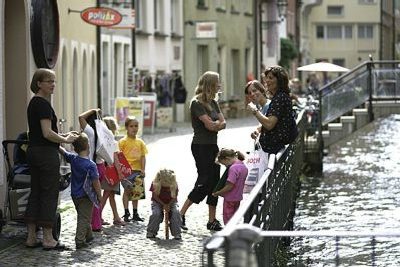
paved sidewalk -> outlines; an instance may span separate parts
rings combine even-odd
[[[213,234],[205,226],[208,219],[208,208],[204,201],[198,205],[191,207],[186,214],[187,223],[189,230],[183,232],[181,241],[171,240],[165,240],[164,233],[164,223],[161,224],[157,240],[146,239],[146,228],[150,212],[150,194],[146,191],[146,199],[139,202],[139,213],[146,220],[142,223],[128,223],[125,227],[111,225],[105,226],[103,232],[95,233],[95,240],[89,248],[75,251],[74,238],[76,223],[76,212],[67,190],[62,195],[60,207],[62,219],[61,241],[71,249],[64,251],[44,251],[40,248],[30,249],[25,248],[23,244],[26,234],[25,227],[6,226],[5,231],[0,237],[4,241],[8,239],[18,240],[18,243],[0,252],[0,266],[122,266],[126,265],[133,266],[201,266],[203,247],[203,242]],[[158,130],[153,134],[147,134],[143,137],[148,147],[165,138],[187,135],[191,135],[192,131],[189,123],[174,124],[175,129],[171,131],[167,129]],[[257,122],[252,118],[244,118],[240,119],[229,119],[227,128],[255,126]],[[112,214],[108,201],[103,212],[103,218],[112,224]],[[118,210],[121,216],[123,211],[121,196],[116,196]],[[221,198],[217,210],[217,218],[221,217],[222,211]],[[181,205],[188,195],[184,193],[179,195],[179,202]],[[147,191],[152,177],[146,183]],[[220,258],[221,267],[223,265]]]

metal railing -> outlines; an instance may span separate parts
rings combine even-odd
[[[370,104],[370,112],[372,112],[372,101],[377,100],[400,100],[400,61],[369,61],[361,64],[347,73],[337,78],[319,89],[320,117],[321,125],[325,125],[355,108],[360,106],[368,101]],[[370,119],[374,115],[370,113]]]
[[[306,119],[305,112],[301,111],[298,116],[297,123],[299,130],[299,135],[296,140],[282,151],[275,155],[269,155],[268,168],[245,200],[243,200],[238,210],[230,220],[223,230],[213,235],[204,246],[207,253],[207,266],[215,266],[214,260],[216,252],[223,250],[225,254],[220,261],[223,261],[226,266],[252,266],[248,260],[243,261],[247,256],[247,252],[243,253],[243,247],[247,251],[248,244],[257,244],[256,248],[257,252],[257,261],[263,266],[269,266],[270,259],[272,259],[279,242],[278,240],[269,240],[265,239],[258,243],[254,235],[246,233],[242,236],[238,228],[244,222],[261,230],[287,230],[292,229],[292,220],[294,216],[295,204],[298,182],[303,161],[304,136]],[[239,265],[239,261],[244,264]],[[237,258],[241,255],[245,256]]]

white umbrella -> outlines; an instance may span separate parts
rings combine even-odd
[[[319,63],[315,63],[299,67],[297,70],[302,71],[306,71],[325,72],[347,72],[350,70],[341,66],[326,62],[317,62]]]

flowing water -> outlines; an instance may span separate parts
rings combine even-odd
[[[324,166],[323,177],[308,177],[303,180],[294,218],[295,230],[307,230],[311,231],[324,230],[365,232],[382,231],[400,231],[400,115],[393,115],[387,118],[378,119],[331,147],[329,153],[324,159]],[[293,239],[290,249],[293,259],[290,266],[313,266],[335,266],[336,247],[334,238],[304,238]],[[339,248],[340,266],[372,266],[371,253],[371,238],[341,238]],[[400,238],[377,237],[375,266],[400,266]]]

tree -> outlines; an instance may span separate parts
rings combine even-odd
[[[279,66],[280,65],[286,69],[290,69],[290,62],[298,56],[298,51],[294,43],[291,39],[283,38],[280,39],[281,47],[281,58],[279,62]]]

